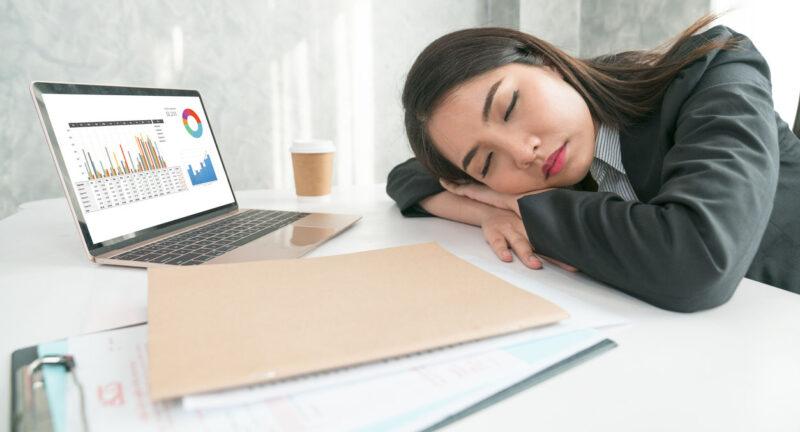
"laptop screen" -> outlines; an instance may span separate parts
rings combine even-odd
[[[55,147],[63,160],[62,175],[66,187],[72,189],[92,243],[96,244],[236,202],[229,183],[200,98],[196,96],[95,94],[41,94],[56,142]]]

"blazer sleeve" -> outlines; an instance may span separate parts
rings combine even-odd
[[[746,58],[709,68],[680,108],[677,119],[673,145],[666,154],[661,174],[662,186],[657,195],[647,203],[625,202],[615,194],[557,190],[522,197],[518,202],[526,230],[537,251],[575,266],[582,271],[625,292],[665,309],[688,312],[716,307],[731,297],[754,257],[772,211],[779,169],[779,149],[768,67],[756,51],[753,55],[735,54]]]
[[[390,172],[387,179],[386,192],[397,204],[402,214],[409,217],[432,216],[418,205],[420,201],[427,197],[444,191],[438,180],[423,167],[414,157],[394,167]]]

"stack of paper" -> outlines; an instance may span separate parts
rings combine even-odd
[[[150,324],[72,338],[54,346],[39,346],[49,353],[70,353],[78,359],[77,372],[85,390],[85,414],[92,430],[144,431],[247,430],[327,431],[336,430],[417,430],[444,425],[616,345],[591,327],[618,323],[615,317],[601,313],[553,291],[547,295],[581,316],[566,321],[567,314],[558,305],[508,283],[525,284],[512,273],[500,279],[430,243],[354,254],[312,259],[150,270]],[[45,377],[57,432],[79,423],[79,394],[64,384],[64,373],[51,371]]]
[[[85,407],[90,430],[139,431],[187,431],[208,430],[221,431],[274,430],[278,431],[411,430],[424,429],[456,415],[470,413],[465,410],[518,383],[576,354],[592,348],[597,351],[612,346],[596,330],[584,329],[547,337],[530,333],[486,343],[464,357],[454,356],[444,361],[433,356],[405,370],[395,370],[365,378],[309,390],[273,395],[258,403],[219,409],[183,410],[178,401],[154,402],[148,397],[147,329],[145,325],[72,338],[58,347],[42,347],[49,352],[68,351],[80,360],[78,367],[80,380],[85,390]],[[51,399],[51,407],[55,411],[60,400],[75,408],[80,399],[73,388],[66,398]],[[68,409],[63,424],[80,425],[79,409]],[[49,389],[53,380],[51,375],[47,384]]]

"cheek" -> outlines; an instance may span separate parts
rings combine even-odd
[[[570,162],[572,166],[570,168],[573,184],[581,180],[588,172],[594,157],[594,142],[593,125],[590,123],[583,131],[582,129],[580,138],[575,140],[574,154]]]
[[[548,125],[555,127],[562,131],[567,124],[572,128],[583,129],[586,125],[587,119],[591,124],[591,117],[587,105],[578,92],[565,82],[563,81],[548,87],[544,92],[540,102],[545,106],[540,106],[540,113],[545,119]]]
[[[533,191],[545,188],[544,180],[543,176],[537,176],[535,172],[531,170],[524,170],[517,166],[511,158],[501,152],[495,159],[492,170],[487,178],[482,180],[479,177],[477,180],[481,181],[488,187],[497,192],[509,194],[516,194]]]

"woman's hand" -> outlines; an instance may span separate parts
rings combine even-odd
[[[420,206],[430,214],[443,218],[481,227],[485,238],[487,242],[498,257],[505,262],[512,262],[512,250],[528,268],[541,269],[543,259],[568,271],[578,271],[573,267],[541,255],[537,256],[528,238],[523,224],[518,214],[509,209],[503,209],[484,201],[496,202],[499,205],[510,204],[508,200],[498,199],[503,196],[489,189],[483,190],[476,188],[461,187],[457,189],[464,194],[458,194],[449,190],[431,196],[421,201]],[[485,201],[470,198],[466,193],[484,198]]]
[[[509,210],[497,208],[490,208],[486,213],[480,224],[485,239],[497,256],[503,261],[512,262],[512,250],[527,267],[534,269],[542,269],[542,262],[534,253],[523,224],[520,218]]]
[[[512,250],[527,267],[534,269],[542,268],[542,258],[568,271],[577,272],[576,268],[567,264],[542,256],[537,256],[528,238],[523,224],[520,218],[508,209],[490,208],[485,214],[480,224],[485,239],[497,256],[504,262],[512,262]]]

